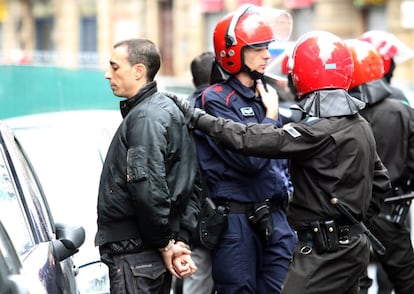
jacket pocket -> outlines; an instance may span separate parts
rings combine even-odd
[[[129,266],[132,274],[135,278],[146,278],[154,280],[158,279],[160,276],[166,272],[166,269],[163,261],[159,253],[152,250],[148,251],[144,251],[137,254],[124,255],[125,261]]]
[[[144,147],[133,147],[128,149],[127,154],[127,182],[137,182],[146,180],[148,176],[147,166],[144,164],[146,161],[147,153]]]

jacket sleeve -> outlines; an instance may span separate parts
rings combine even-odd
[[[219,155],[224,162],[229,165],[233,169],[239,172],[244,173],[256,173],[262,169],[265,166],[269,164],[269,159],[261,157],[240,155],[228,150],[218,147],[211,138],[207,138],[207,141],[211,149],[213,149],[215,153]],[[205,108],[206,112],[216,117],[221,117],[226,119],[230,119],[235,122],[238,122],[242,124],[246,124],[246,122],[242,120],[236,115],[232,109],[217,100],[211,100],[205,99],[204,110]]]
[[[281,135],[280,133],[281,129],[272,124],[249,124],[247,125],[235,122],[228,119],[218,118],[205,113],[200,115],[195,125],[196,128],[212,137],[214,139],[215,143],[226,148],[242,154],[270,158],[277,158],[279,151],[276,147],[278,140]]]
[[[127,138],[129,148],[127,152],[127,187],[137,211],[137,222],[144,241],[153,246],[159,248],[165,246],[173,236],[169,221],[171,202],[171,197],[168,186],[164,160],[168,143],[166,133],[167,131],[163,123],[148,116],[142,116],[129,121]]]
[[[184,243],[189,244],[191,238],[195,233],[197,227],[198,221],[198,216],[201,209],[201,203],[203,195],[203,189],[201,181],[201,175],[199,171],[198,171],[196,180],[189,200],[185,207],[180,219],[180,229],[176,236],[176,240],[186,242]]]
[[[391,195],[392,191],[390,179],[388,172],[386,168],[383,164],[377,153],[376,158],[374,166],[374,171],[372,193],[372,197],[368,209],[365,220],[368,222],[378,215],[385,198]]]

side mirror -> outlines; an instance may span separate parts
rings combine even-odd
[[[85,229],[81,226],[77,226],[60,223],[55,223],[56,237],[58,239],[53,242],[55,250],[60,261],[61,261],[73,255],[79,251],[80,246],[84,243],[85,239]]]

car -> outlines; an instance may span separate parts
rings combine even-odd
[[[10,127],[1,120],[0,125],[0,220],[2,224],[0,230],[2,240],[1,245],[1,255],[8,269],[4,278],[6,282],[3,286],[10,285],[10,290],[31,293],[63,293],[74,294],[79,292],[76,279],[76,270],[72,258],[78,251],[85,239],[85,232],[83,227],[73,223],[55,222],[48,202],[38,177],[27,155]],[[24,277],[20,284],[30,289],[19,289],[15,277]],[[7,242],[8,237],[12,242]],[[10,250],[11,246],[15,253]],[[6,273],[2,269],[2,274]]]
[[[109,110],[89,109],[87,110],[80,110],[42,113],[12,118],[5,120],[13,129],[31,159],[41,181],[52,210],[61,220],[68,222],[76,216],[76,220],[84,227],[86,235],[85,242],[73,258],[75,265],[80,269],[76,277],[80,294],[87,293],[109,293],[109,282],[107,266],[100,262],[100,256],[98,248],[94,244],[94,239],[97,229],[97,199],[100,175],[107,150],[113,135],[122,120],[120,110]]]
[[[37,293],[42,294],[46,293],[44,288],[39,279],[33,278],[31,280],[30,276],[26,276],[22,267],[22,264],[14,246],[8,234],[1,221],[0,222],[0,293],[17,294],[30,294],[29,287],[30,284],[31,293]]]

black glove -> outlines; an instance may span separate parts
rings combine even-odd
[[[187,124],[190,129],[194,129],[196,126],[199,119],[201,115],[205,114],[205,111],[202,110],[198,108],[194,108],[192,104],[188,101],[187,100],[178,98],[177,96],[170,93],[165,93],[169,98],[173,100],[184,115],[186,124]]]
[[[266,244],[270,241],[273,231],[273,223],[271,213],[268,205],[265,201],[254,205],[251,210],[247,212],[248,219],[252,225],[257,234],[261,237],[263,242]]]

